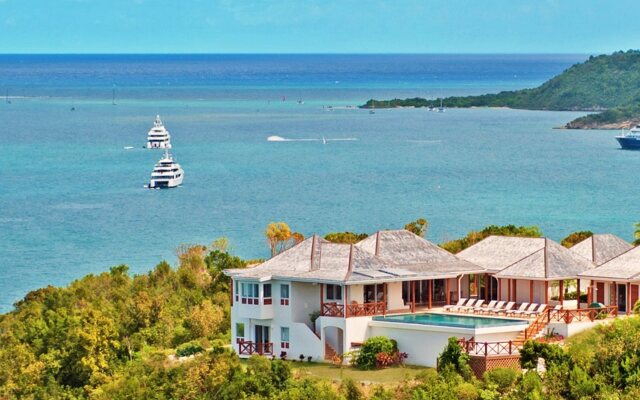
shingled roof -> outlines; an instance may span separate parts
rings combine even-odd
[[[640,246],[638,247],[633,247],[629,250],[615,257],[601,265],[595,268],[590,269],[581,273],[579,277],[586,279],[597,279],[613,281],[640,281]]]
[[[575,278],[581,273],[593,267],[593,263],[551,240],[545,238],[543,247],[535,251],[526,257],[503,269],[493,276],[500,278],[552,280],[568,279]]]
[[[583,257],[593,262],[597,265],[601,265],[608,261],[632,248],[633,246],[624,240],[612,234],[595,234],[590,237],[582,241],[570,248],[570,250]]]
[[[224,270],[226,274],[241,279],[256,279],[260,280],[281,279],[300,281],[350,283],[397,281],[412,279],[436,279],[457,276],[464,273],[485,272],[482,268],[460,259],[435,245],[407,231],[383,231],[355,245],[332,243],[324,239],[314,236],[252,268]]]
[[[458,253],[458,257],[485,268],[491,272],[497,272],[529,256],[539,250],[545,247],[545,238],[531,238],[519,237],[497,236],[492,235]]]

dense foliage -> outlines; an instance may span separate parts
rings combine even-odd
[[[542,232],[537,226],[526,226],[504,225],[505,226],[490,225],[479,231],[470,231],[464,238],[448,241],[440,244],[441,247],[452,253],[457,253],[491,235],[493,235],[527,237],[542,237]]]
[[[573,65],[562,73],[533,89],[526,89],[474,96],[456,96],[443,99],[443,105],[447,107],[508,107],[520,109],[543,110],[556,110],[607,111],[603,113],[590,115],[569,123],[567,127],[580,127],[595,123],[602,124],[640,117],[640,50],[630,50],[626,52],[619,51],[610,55],[591,56],[587,61]],[[417,107],[439,107],[440,99],[409,98],[411,99],[378,100],[371,99],[362,107],[367,108]]]
[[[593,232],[589,231],[577,231],[568,235],[568,236],[561,240],[561,245],[565,247],[570,248],[576,244],[581,242],[586,239],[593,236]]]
[[[368,234],[364,233],[355,233],[347,231],[345,232],[335,232],[325,235],[324,239],[331,242],[335,243],[350,244],[354,244],[368,237]]]
[[[398,352],[397,344],[394,340],[381,336],[376,336],[368,339],[364,342],[361,348],[358,352],[354,360],[354,365],[359,368],[364,369],[372,369],[376,367],[376,363],[377,355],[382,353],[389,354],[394,354]]]

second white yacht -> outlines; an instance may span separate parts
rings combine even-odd
[[[158,148],[165,149],[171,149],[170,135],[168,130],[164,126],[161,120],[159,115],[157,115],[154,122],[154,127],[152,127],[148,133],[146,148],[151,149]]]
[[[172,156],[166,148],[164,155],[156,164],[152,172],[150,181],[147,187],[150,188],[172,188],[181,185],[184,177],[184,172],[180,165],[174,161]]]

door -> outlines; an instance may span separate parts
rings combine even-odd
[[[596,301],[599,303],[604,304],[605,292],[605,286],[604,282],[597,282],[596,287],[596,292],[597,290],[596,297]]]
[[[267,353],[271,353],[270,342],[270,327],[261,325],[255,325],[255,335],[256,351],[260,354]]]
[[[618,311],[621,312],[626,312],[627,310],[627,300],[626,285],[622,284],[618,284],[617,287],[617,299]]]

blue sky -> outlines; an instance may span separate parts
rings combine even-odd
[[[640,47],[639,0],[539,0],[535,1],[515,0],[397,0],[393,1],[363,0],[273,0],[269,1],[211,0],[0,0],[0,53],[323,53],[608,53],[616,50]]]

